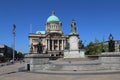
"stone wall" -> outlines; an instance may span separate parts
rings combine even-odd
[[[83,64],[79,64],[75,62],[59,62],[61,63],[57,62],[49,62],[48,64],[44,64],[38,65],[39,64],[33,65],[31,65],[32,69],[31,67],[31,71],[36,72],[38,72],[42,70],[58,71],[65,71],[63,70],[68,71],[66,70],[70,71],[74,71],[81,70],[79,71],[86,70],[90,70],[88,71],[93,70],[100,70],[101,68],[102,67],[98,65],[100,65],[100,63],[95,61],[90,62],[82,61],[81,63]]]
[[[43,57],[38,56],[40,57],[31,57],[26,59],[29,59],[30,67],[30,71],[37,72],[41,71],[42,69],[42,71],[46,70],[57,71],[65,71],[63,70],[67,71],[65,70],[71,71],[69,70],[74,71],[78,71],[76,70],[82,71],[86,71],[101,70],[120,70],[120,53],[102,53],[98,60],[82,61],[71,61],[73,60],[69,61],[61,61],[55,60],[53,61],[49,60],[49,57],[41,56]]]
[[[120,52],[105,52],[107,53],[102,53],[100,59],[101,63],[101,67],[102,66],[106,69],[114,70],[115,69],[120,69]]]
[[[25,56],[25,60],[26,64],[25,63],[26,68],[25,66],[26,70],[28,67],[28,65],[30,65],[29,68],[30,66],[30,71],[34,71],[35,68],[36,70],[39,65],[39,69],[41,69],[45,68],[45,64],[48,64],[49,60],[49,58],[50,56],[46,54],[29,54]],[[42,68],[42,66],[43,66],[43,67]]]

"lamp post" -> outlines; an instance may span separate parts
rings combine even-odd
[[[17,25],[13,24],[13,34],[12,32],[13,36],[13,62],[14,64],[15,52],[15,38],[16,30],[16,26]]]

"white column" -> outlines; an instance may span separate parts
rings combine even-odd
[[[59,49],[59,39],[58,41],[58,51]]]
[[[35,46],[33,44],[33,53],[35,53]]]
[[[63,46],[64,44],[62,39],[62,41],[62,49],[63,51]]]
[[[52,40],[52,50],[54,50],[54,40]]]
[[[48,50],[50,50],[50,40],[48,38]]]
[[[48,39],[46,39],[46,50],[48,47]]]
[[[64,49],[66,46],[66,40],[64,40]]]

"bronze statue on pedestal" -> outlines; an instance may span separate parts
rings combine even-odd
[[[43,50],[42,47],[41,39],[39,39],[38,42],[37,49],[37,53],[40,54],[41,54]]]

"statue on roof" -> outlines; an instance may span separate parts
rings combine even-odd
[[[56,12],[52,11],[52,15],[55,15],[55,13]]]
[[[71,33],[76,33],[76,24],[73,18],[71,25]]]

